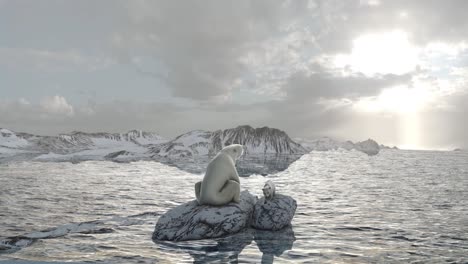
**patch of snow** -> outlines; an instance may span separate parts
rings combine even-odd
[[[202,142],[209,143],[210,141],[210,132],[198,130],[196,130],[185,134],[175,139],[174,142],[179,143],[186,147],[190,146],[194,144]]]
[[[49,153],[40,155],[34,158],[34,160],[39,161],[72,161],[95,160],[105,160],[105,156],[112,153],[123,150],[124,149],[129,152],[136,153],[133,155],[140,154],[140,156],[148,150],[144,147],[139,146],[132,144],[134,145],[128,145],[124,148],[118,145],[114,147],[101,148],[97,148],[80,151],[66,154],[59,154],[51,152]]]
[[[9,148],[23,148],[28,146],[29,142],[23,138],[19,137],[13,132],[7,129],[2,128],[1,130],[0,128],[0,146],[6,147]]]

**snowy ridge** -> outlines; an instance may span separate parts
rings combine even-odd
[[[0,147],[11,148],[23,148],[28,146],[29,142],[25,139],[17,136],[14,132],[7,129],[1,128],[0,129]]]
[[[232,144],[241,144],[245,146],[246,155],[247,154],[303,154],[307,152],[301,145],[293,141],[285,132],[278,129],[265,127],[259,128],[253,128],[249,126],[240,126],[236,128],[216,131],[212,136],[214,148],[212,152],[216,153],[225,146]]]
[[[159,135],[155,133],[138,130],[132,130],[126,133],[99,133],[73,132],[56,136],[41,136],[24,133],[18,133],[5,129],[0,129],[0,161],[6,157],[19,157],[19,159],[32,159],[40,161],[73,161],[96,160],[105,160],[110,154],[118,152],[122,154],[127,154],[119,158],[126,161],[142,159],[148,150],[147,146],[159,144],[167,141]],[[124,153],[120,151],[125,151],[128,153]],[[32,155],[25,155],[27,153]]]
[[[379,145],[375,140],[370,139],[360,142],[353,143],[352,141],[345,141],[343,142],[332,139],[328,137],[322,137],[322,138],[311,140],[299,138],[295,138],[295,141],[299,143],[303,146],[309,151],[326,151],[343,149],[346,150],[355,150],[363,152],[369,155],[377,155],[381,149],[389,149],[391,148],[383,145]],[[397,149],[394,146],[393,149]]]
[[[305,148],[295,142],[284,132],[280,130],[266,127],[260,128],[253,128],[249,126],[239,126],[239,127],[211,132],[202,130],[196,130],[183,134],[168,142],[158,145],[150,146],[148,153],[152,159],[194,173],[202,173],[213,156],[215,155],[224,147],[231,144],[242,144],[244,147],[244,154],[238,161],[236,166],[240,176],[247,176],[255,173],[265,175],[286,169],[289,165],[308,151]]]
[[[207,155],[211,152],[209,150],[211,146],[211,132],[207,131],[199,130],[195,130],[181,135],[172,140],[162,144],[151,147],[149,152],[153,157],[157,156],[166,157],[189,157],[201,155]]]
[[[128,162],[142,160],[154,160],[187,171],[195,173],[202,173],[211,159],[224,147],[231,144],[242,144],[244,148],[244,154],[238,161],[236,166],[240,175],[247,176],[253,173],[265,175],[286,169],[289,165],[306,153],[313,151],[322,151],[343,149],[360,151],[372,155],[378,154],[381,149],[388,148],[370,139],[362,142],[354,143],[350,141],[341,142],[326,137],[314,140],[298,139],[293,140],[283,131],[269,127],[255,128],[246,125],[233,128],[213,131],[197,130],[191,131],[178,136],[171,140],[166,140],[157,134],[138,130],[132,130],[126,133],[90,133],[77,131],[56,136],[40,136],[23,133],[16,133],[7,129],[0,129],[0,162],[9,161],[25,160],[67,162],[78,162],[90,160],[108,160],[118,162]]]
[[[178,136],[169,142],[157,134],[136,130],[132,130],[126,133],[89,133],[76,131],[56,136],[39,136],[23,133],[16,133],[9,130],[3,129],[0,144],[0,155],[11,155],[21,150],[31,151],[38,154],[33,157],[34,160],[43,161],[70,161],[77,162],[87,160],[111,160],[123,162],[143,159],[164,160],[175,161],[180,158],[207,156],[213,156],[225,146],[232,144],[242,144],[245,148],[245,156],[256,155],[302,155],[308,151],[300,145],[295,142],[283,131],[277,129],[265,127],[261,128],[253,128],[249,126],[240,126],[235,128],[213,131],[194,130]],[[7,147],[13,149],[8,151],[2,149]]]
[[[143,130],[132,130],[123,135],[124,137],[127,141],[131,141],[140,145],[143,145],[158,144],[166,142],[167,140],[161,136],[155,133],[142,131]]]
[[[158,146],[152,147],[150,151],[156,156],[169,157],[188,157],[200,155],[215,155],[224,147],[231,144],[240,144],[244,146],[245,155],[260,155],[271,154],[280,155],[303,154],[308,151],[297,143],[290,139],[288,135],[283,131],[273,128],[264,127],[260,128],[253,128],[250,126],[237,126],[239,127],[222,130],[218,130],[213,132],[200,130],[191,131],[181,135],[172,140]]]

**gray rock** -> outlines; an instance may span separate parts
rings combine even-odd
[[[360,142],[358,142],[355,144],[355,148],[360,151],[365,153],[371,156],[377,155],[380,151],[380,147],[377,142],[371,139],[368,139],[368,140]]]
[[[253,212],[253,207],[258,199],[247,191],[242,191],[240,197],[240,202],[236,203],[232,202],[226,205],[220,206],[199,205],[196,200],[183,204],[170,210],[160,217],[156,225],[152,238],[155,240],[180,241],[210,238],[216,238],[221,237],[241,231],[244,227],[248,226]]]
[[[273,199],[266,201],[264,197],[257,201],[254,207],[252,222],[252,226],[257,229],[268,230],[279,230],[289,225],[294,216],[297,205],[296,201],[292,197],[280,194],[276,194]]]

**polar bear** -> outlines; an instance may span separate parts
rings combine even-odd
[[[240,180],[235,166],[235,162],[243,153],[243,146],[238,144],[234,144],[225,147],[218,153],[208,165],[203,181],[196,183],[195,188],[196,197],[199,204],[204,205],[223,205],[233,201],[238,203],[240,199]]]

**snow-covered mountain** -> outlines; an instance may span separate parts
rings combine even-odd
[[[363,152],[369,155],[377,155],[381,149],[389,149],[391,148],[383,145],[379,145],[375,140],[370,139],[360,142],[353,143],[352,141],[340,141],[332,139],[328,137],[324,137],[312,140],[299,138],[293,139],[300,144],[309,151],[326,151],[342,149],[347,150],[355,150]]]
[[[250,126],[237,126],[239,127],[229,129],[213,131],[194,130],[181,135],[163,144],[151,146],[149,151],[151,158],[167,164],[175,166],[188,171],[199,173],[203,172],[211,158],[219,152],[222,148],[231,144],[240,144],[244,146],[244,154],[236,164],[240,176],[245,176],[253,173],[266,174],[286,169],[290,164],[299,158],[308,151],[299,144],[295,142],[283,131],[273,128],[264,127],[260,128],[253,128]]]
[[[145,132],[137,130],[132,130],[126,133],[97,133],[75,132],[53,136],[41,136],[24,133],[17,133],[7,129],[0,129],[0,156],[4,156],[8,153],[10,156],[19,153],[21,154],[26,152],[37,153],[34,159],[39,160],[65,161],[72,159],[84,160],[95,159],[104,159],[104,156],[115,151],[125,150],[144,153],[148,151],[147,146],[166,142],[166,140],[156,133]]]
[[[194,130],[178,136],[174,139],[162,144],[151,146],[149,152],[153,157],[157,156],[166,157],[189,157],[203,155],[207,155],[211,153],[210,149],[212,148],[211,143],[211,138],[212,132],[208,131],[198,130]]]
[[[160,145],[151,147],[151,152],[155,155],[166,157],[187,157],[199,155],[214,155],[220,151],[223,147],[232,144],[240,144],[244,146],[244,150],[245,156],[254,155],[264,155],[268,154],[279,155],[303,154],[308,151],[299,144],[295,142],[283,131],[273,128],[264,127],[260,128],[253,128],[250,126],[237,126],[239,127],[222,130],[218,130],[213,132],[200,130],[191,131],[181,135],[172,140]]]
[[[12,160],[61,161],[78,162],[88,160],[108,160],[120,162],[125,162],[141,160],[154,160],[192,172],[202,173],[213,156],[225,146],[232,144],[242,144],[244,148],[244,154],[236,164],[240,175],[249,175],[253,173],[266,174],[286,169],[293,162],[309,151],[323,151],[340,149],[361,151],[370,155],[377,155],[381,149],[388,148],[370,139],[362,142],[354,143],[350,141],[341,142],[325,137],[314,140],[298,139],[293,140],[283,131],[270,127],[255,128],[246,125],[233,128],[214,131],[194,130],[178,136],[171,140],[167,140],[155,133],[133,130],[126,133],[99,133],[73,132],[56,136],[41,136],[24,133],[19,133],[6,129],[0,129],[0,162]]]
[[[23,148],[28,147],[29,143],[25,138],[17,136],[13,131],[7,129],[1,128],[0,129],[0,147],[13,149],[18,148]]]
[[[73,132],[69,134],[62,134],[57,137],[52,137],[42,138],[41,142],[53,148],[67,151],[75,149],[105,148],[120,146],[137,145],[141,146],[166,142],[167,141],[156,133],[144,132],[140,130],[132,130],[126,133],[99,133]]]
[[[193,130],[168,141],[156,134],[134,130],[122,134],[116,133],[95,133],[75,132],[53,136],[40,136],[23,133],[17,133],[3,128],[0,140],[0,161],[8,160],[65,161],[78,162],[88,160],[109,160],[121,162],[126,162],[140,160],[154,160],[189,171],[199,173],[203,172],[211,158],[225,146],[236,143],[244,145],[244,155],[237,163],[237,167],[240,174],[245,176],[254,173],[265,174],[285,169],[302,155],[308,152],[304,147],[294,141],[283,131],[273,128],[253,128],[249,126],[240,126],[235,128],[213,131]]]

